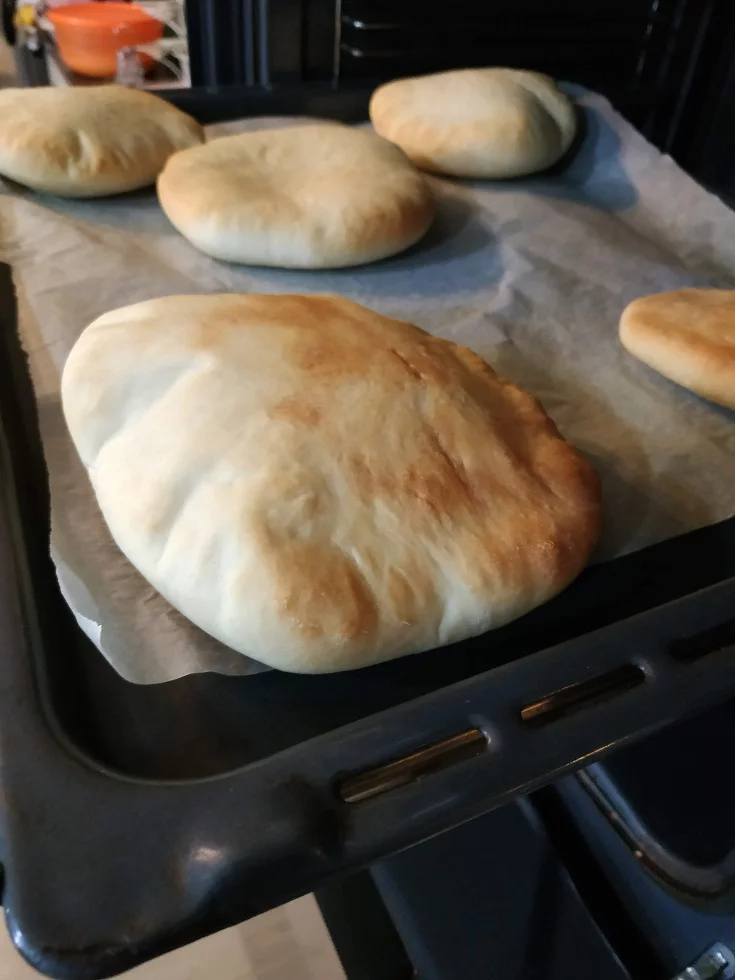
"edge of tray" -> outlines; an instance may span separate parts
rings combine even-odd
[[[361,866],[504,803],[671,721],[735,694],[735,675],[731,661],[735,636],[708,645],[708,638],[733,622],[735,578],[684,597],[296,745],[237,771],[205,780],[175,783],[146,783],[109,773],[66,750],[47,723],[33,666],[34,627],[22,605],[29,585],[13,540],[16,487],[6,478],[0,512],[0,775],[4,800],[0,821],[0,854],[4,869],[3,901],[13,941],[35,967],[60,979],[106,976],[291,899],[344,870]],[[442,739],[469,731],[480,733],[485,747],[477,754],[356,803],[343,802],[337,790],[342,777],[404,759]],[[587,703],[584,710],[557,714],[545,724],[529,724],[521,709],[624,667],[640,672],[640,682]],[[700,638],[705,647],[691,660],[674,654],[683,637]],[[0,311],[7,323],[15,300],[0,285]]]

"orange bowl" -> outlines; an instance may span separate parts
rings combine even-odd
[[[103,2],[89,2],[70,5],[50,10],[47,15],[54,27],[57,47],[64,63],[72,70],[83,75],[100,78],[110,78],[115,76],[117,50],[122,47],[155,42],[162,36],[163,24],[133,4],[106,0]],[[144,54],[141,59],[145,69],[152,67],[153,59]]]

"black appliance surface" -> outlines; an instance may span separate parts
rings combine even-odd
[[[605,91],[620,91],[621,83],[641,89],[654,81],[656,71],[666,70],[688,5],[680,0],[620,0],[614,4],[581,4],[576,0],[516,0],[512,3],[479,4],[476,0],[454,0],[450,15],[444,3],[403,2],[399,7],[385,0],[340,0],[335,68],[340,76],[383,77],[392,71],[404,75],[472,66],[503,65],[536,70]],[[699,0],[700,21],[713,5],[707,0]],[[669,51],[662,50],[668,41]]]
[[[123,682],[83,636],[60,596],[48,551],[48,491],[37,426],[36,407],[18,338],[9,268],[1,267],[0,294],[0,782],[2,789],[0,849],[4,871],[3,900],[14,941],[34,965],[60,979],[104,976],[309,891],[339,872],[365,864],[488,810],[686,714],[735,695],[735,519],[590,569],[562,596],[509,627],[449,649],[342,675],[309,678],[275,672],[239,679],[204,674],[149,688]],[[178,93],[203,121],[265,112],[265,93]],[[363,95],[300,91],[290,109],[352,118]],[[284,93],[273,96],[277,111],[288,111]]]
[[[735,704],[728,702],[703,716],[688,720],[646,740],[631,750],[621,752],[606,762],[605,769],[621,794],[635,806],[636,812],[651,834],[671,851],[692,864],[709,865],[721,863],[735,848],[735,781],[723,777],[722,760],[731,760],[735,745]]]
[[[630,980],[630,975],[591,916],[529,801],[522,800],[375,864],[370,870],[421,980],[580,980],[593,977],[597,980]]]
[[[704,902],[735,910],[735,787],[727,775],[727,763],[735,750],[735,702],[730,701],[699,716],[685,720],[577,774],[581,784],[642,865],[671,890],[699,905]]]
[[[16,32],[14,24],[15,6],[15,0],[0,0],[0,26],[1,32],[7,44],[11,46],[15,44],[16,36]]]
[[[570,824],[565,839],[553,837],[555,849],[570,869],[588,908],[599,918],[599,906],[617,904],[617,915],[625,921],[625,931],[620,937],[622,941],[650,951],[654,958],[648,969],[633,974],[643,980],[664,980],[687,975],[683,972],[709,948],[722,942],[729,951],[735,950],[735,913],[732,906],[710,901],[689,901],[679,892],[653,876],[580,784],[576,777],[571,776],[542,791],[543,812],[552,814],[557,826],[562,824],[559,805]],[[590,889],[590,877],[594,883]]]

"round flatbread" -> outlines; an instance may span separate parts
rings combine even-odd
[[[200,144],[204,138],[203,130],[195,120],[162,99],[147,93],[114,85],[88,87],[0,89],[0,174],[36,190],[62,196],[82,198],[117,194],[153,184],[170,154]]]
[[[531,174],[546,169],[559,160],[571,145],[576,131],[576,115],[574,105],[549,77],[536,73],[500,68],[455,71],[394,81],[379,87],[370,100],[370,117],[378,133],[400,146],[417,166],[436,173],[469,178],[508,178]]]
[[[398,148],[369,132],[333,124],[318,124],[257,131],[220,139],[172,158],[157,181],[160,204],[172,223],[195,246],[215,258],[239,263],[296,268],[328,268],[363,264],[395,254],[415,243],[427,230],[434,216],[434,200],[428,184]]]
[[[693,288],[651,295],[635,300],[624,310],[620,323],[620,338],[623,345],[630,353],[672,381],[715,403],[735,410],[735,291]]]
[[[132,563],[184,616],[232,648],[282,670],[315,673],[355,668],[460,640],[511,620],[556,594],[582,569],[599,534],[599,482],[589,465],[564,441],[535,399],[501,378],[474,352],[334,296],[221,295],[162,298],[105,314],[85,330],[69,356],[63,375],[62,398],[68,426],[115,541]]]

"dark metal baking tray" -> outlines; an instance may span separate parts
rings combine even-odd
[[[60,979],[106,976],[313,889],[331,876],[365,864],[493,808],[670,722],[735,695],[735,520],[729,520],[589,570],[559,598],[503,629],[450,648],[354,672],[317,678],[273,672],[242,678],[200,674],[150,688],[131,685],[117,675],[82,634],[60,595],[48,549],[48,487],[38,429],[38,411],[17,334],[10,269],[1,267],[0,276],[0,852],[4,873],[3,903],[14,942],[35,967]],[[214,94],[186,93],[204,119],[268,111],[261,96],[251,106],[246,93],[229,93],[224,110]],[[349,119],[356,105],[337,93],[319,95],[318,113]],[[277,102],[279,111],[315,111],[308,105]]]

